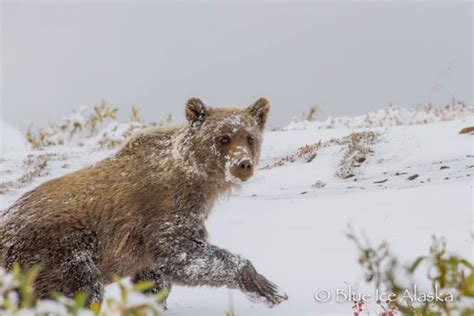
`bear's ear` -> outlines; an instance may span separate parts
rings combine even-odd
[[[186,117],[190,124],[191,125],[197,124],[201,124],[209,113],[209,109],[200,99],[196,98],[191,98],[187,101],[185,110],[186,114]]]
[[[260,98],[246,109],[252,116],[254,116],[261,129],[263,129],[267,120],[270,110],[270,104],[268,100],[266,98],[262,97],[263,98]]]

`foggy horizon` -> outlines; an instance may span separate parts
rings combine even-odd
[[[314,105],[318,104],[322,116],[358,115],[392,104],[410,108],[431,103],[436,106],[448,104],[454,98],[472,106],[472,2],[449,3],[327,2],[301,3],[196,3],[106,2],[68,3],[50,2],[36,3],[3,1],[2,6],[1,53],[1,118],[12,125],[24,129],[31,124],[38,128],[56,122],[80,106],[98,105],[102,99],[117,107],[122,118],[129,117],[131,105],[138,106],[145,121],[162,121],[171,113],[175,121],[184,121],[184,104],[189,97],[199,97],[210,106],[234,105],[247,106],[261,96],[267,97],[272,105],[269,126],[282,126]]]

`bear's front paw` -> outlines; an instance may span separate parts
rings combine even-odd
[[[264,303],[270,308],[275,306],[287,300],[288,298],[287,294],[280,290],[277,285],[268,280],[262,275],[257,272],[253,266],[249,263],[243,268],[241,275],[241,289],[247,296],[251,301]]]

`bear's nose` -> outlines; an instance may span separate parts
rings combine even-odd
[[[252,169],[252,165],[250,161],[249,160],[245,160],[239,163],[239,168],[243,170],[250,170]]]

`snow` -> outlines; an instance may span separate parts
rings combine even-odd
[[[345,149],[344,144],[334,143],[319,149],[315,158],[308,162],[302,158],[279,166],[261,169],[233,195],[220,201],[209,217],[208,226],[211,242],[251,260],[259,272],[274,282],[289,296],[289,300],[271,309],[251,302],[239,291],[220,288],[196,288],[174,287],[168,299],[168,310],[163,315],[222,315],[231,309],[238,315],[348,315],[352,313],[351,302],[316,302],[314,296],[320,289],[326,289],[333,293],[350,285],[359,290],[371,291],[372,287],[365,284],[361,270],[357,263],[357,250],[344,233],[349,223],[358,231],[362,231],[374,244],[387,239],[392,250],[405,263],[428,251],[432,235],[444,236],[451,251],[472,260],[473,200],[474,143],[471,135],[458,135],[460,128],[474,125],[472,106],[441,111],[429,110],[425,116],[403,109],[381,110],[363,117],[331,119],[325,123],[292,123],[286,128],[265,133],[260,167],[268,166],[285,156],[293,154],[302,146],[342,138],[355,132],[370,131],[380,133],[379,140],[369,147],[373,152],[356,169],[354,178],[342,179],[336,176]],[[40,151],[27,148],[22,134],[1,120],[2,158],[0,165],[1,183],[11,182],[6,193],[0,194],[0,209],[4,209],[23,193],[43,182],[94,163],[116,151],[100,149],[90,140],[85,146],[52,146]],[[49,155],[46,167],[28,182],[20,184],[17,180],[26,172],[28,155],[34,157]],[[107,287],[107,296],[117,295],[117,285]],[[365,117],[370,117],[371,124],[365,124]],[[377,310],[375,306],[371,306],[373,315]],[[407,178],[418,174],[412,181]]]
[[[0,158],[6,159],[9,156],[16,155],[20,155],[28,150],[27,142],[25,136],[19,131],[6,122],[0,121]]]
[[[313,315],[336,314],[347,315],[351,312],[350,303],[316,303],[312,296],[319,289],[335,290],[346,287],[346,282],[363,289],[364,282],[356,263],[357,251],[344,234],[348,222],[357,228],[362,228],[372,241],[389,240],[392,250],[404,260],[410,260],[427,251],[432,233],[446,236],[450,249],[469,258],[471,249],[470,232],[472,217],[470,189],[466,183],[459,182],[448,185],[433,185],[409,189],[354,193],[316,198],[292,198],[276,200],[248,199],[232,199],[218,206],[209,223],[211,241],[251,259],[257,269],[282,288],[290,296],[288,301],[273,309],[269,310],[262,306],[247,302],[245,296],[234,290],[234,306],[238,315]],[[222,315],[222,310],[227,310],[227,289],[179,288],[173,290],[168,301],[170,315],[186,315],[189,311],[201,315]]]

